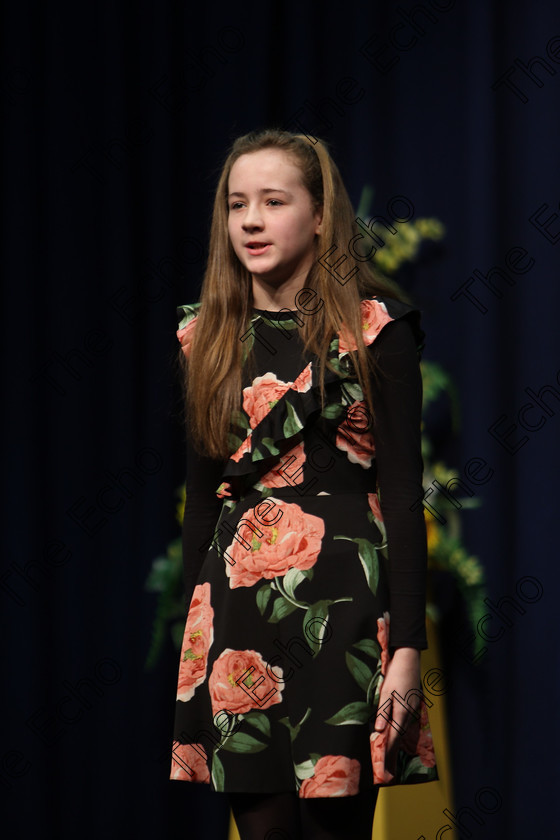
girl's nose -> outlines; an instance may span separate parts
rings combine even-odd
[[[257,228],[262,228],[263,224],[262,215],[257,205],[252,204],[248,206],[243,218],[243,227],[248,229]]]

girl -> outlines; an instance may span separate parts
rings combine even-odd
[[[376,278],[366,257],[353,259],[360,245],[351,204],[337,168],[323,143],[282,131],[268,130],[238,138],[225,162],[214,202],[209,255],[200,303],[180,307],[179,337],[185,369],[188,438],[183,553],[188,614],[180,660],[171,778],[207,784],[228,796],[242,840],[292,838],[370,838],[378,786],[437,779],[429,722],[420,690],[420,651],[426,647],[425,622],[426,536],[422,505],[421,409],[422,387],[418,360],[423,338],[418,312],[392,284]]]

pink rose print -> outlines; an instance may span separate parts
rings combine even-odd
[[[210,783],[210,775],[206,761],[207,757],[204,747],[200,744],[184,744],[174,741],[173,744],[171,779],[178,780],[184,780],[193,782]]]
[[[431,731],[428,718],[427,708],[425,703],[422,699],[419,709],[420,714],[418,719],[411,718],[402,738],[402,746],[405,751],[411,755],[418,755],[423,765],[430,768],[435,766],[436,762]]]
[[[206,679],[208,653],[214,638],[213,623],[214,611],[210,604],[210,583],[196,585],[192,598],[185,628],[180,660],[177,694],[177,700],[185,702],[191,699],[196,689]]]
[[[386,672],[387,665],[390,659],[389,652],[390,613],[385,611],[382,618],[377,618],[377,628],[378,626],[377,639],[381,648],[381,673],[383,677]]]
[[[375,454],[375,447],[372,432],[368,429],[370,416],[365,401],[355,401],[348,409],[344,420],[337,428],[336,445],[340,450],[346,451],[349,462],[358,464],[365,469],[370,468]]]
[[[303,466],[305,462],[304,444],[301,442],[285,454],[282,458],[280,464],[272,469],[263,476],[260,480],[265,487],[272,488],[279,487],[294,486],[303,482]]]
[[[361,766],[358,760],[339,755],[327,755],[321,757],[315,765],[313,776],[303,781],[299,791],[299,798],[336,797],[358,795]]]
[[[248,437],[244,441],[235,453],[230,456],[232,461],[239,462],[244,455],[251,450],[251,432]]]
[[[254,508],[248,509],[238,529],[238,537],[233,540],[227,551],[228,556],[234,561],[234,565],[226,564],[226,574],[230,577],[230,589],[242,586],[251,586],[262,580],[285,575],[291,567],[303,570],[313,567],[319,554],[325,530],[324,521],[319,517],[304,513],[299,504],[286,502],[270,496],[266,503],[272,503],[277,510],[273,523],[267,524],[257,518]]]
[[[278,689],[276,680],[271,679],[266,670],[267,664],[260,653],[253,650],[234,650],[226,647],[215,662],[209,680],[209,689],[214,716],[225,710],[231,714],[242,714],[252,709],[265,709],[282,701],[282,692]],[[275,674],[283,669],[275,667]],[[277,678],[282,681],[283,672]]]
[[[186,326],[176,331],[177,337],[180,342],[183,352],[188,359],[190,355],[192,342],[194,337],[194,332],[198,316],[195,316]]]
[[[383,523],[383,516],[380,505],[377,493],[368,493],[368,500],[369,506],[375,518]]]
[[[371,344],[380,332],[383,326],[393,320],[389,315],[385,303],[375,299],[373,300],[362,300],[360,305],[361,311],[363,341],[366,346]],[[357,346],[352,335],[343,324],[339,333],[339,354],[351,351],[357,350]]]
[[[391,730],[391,726],[387,725],[382,732],[373,731],[370,735],[370,744],[373,773],[373,780],[374,784],[387,784],[393,782],[394,776],[385,766],[386,744],[388,736]]]
[[[291,387],[294,390],[298,392],[305,392],[311,389],[312,379],[311,361],[299,375],[296,379]]]
[[[254,379],[252,385],[243,389],[243,408],[249,418],[251,429],[255,428],[270,411],[278,401],[290,388],[290,384],[277,379],[274,373],[269,372]]]

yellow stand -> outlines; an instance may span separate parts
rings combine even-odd
[[[420,840],[432,840],[443,826],[451,825],[445,832],[445,840],[457,840],[456,830],[442,812],[446,808],[453,810],[452,789],[445,714],[445,696],[432,696],[426,689],[425,698],[434,704],[427,709],[433,738],[439,781],[412,785],[402,785],[391,788],[381,788],[378,799],[373,828],[372,840]],[[432,668],[439,668],[439,650],[436,631],[431,620],[427,618],[427,629],[429,649],[422,652],[421,659],[423,675]],[[231,813],[228,840],[241,840]]]

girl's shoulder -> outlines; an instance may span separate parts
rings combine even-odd
[[[362,310],[379,311],[385,313],[392,320],[405,316],[413,312],[420,314],[419,308],[402,300],[381,294],[368,295],[361,298],[361,304]]]
[[[372,345],[387,325],[395,321],[406,321],[411,327],[419,354],[424,347],[425,334],[420,325],[421,315],[420,309],[414,305],[392,297],[377,294],[363,297],[360,302],[363,337],[365,346]],[[345,344],[344,337],[341,336],[343,348]],[[353,346],[343,349],[357,349]]]

